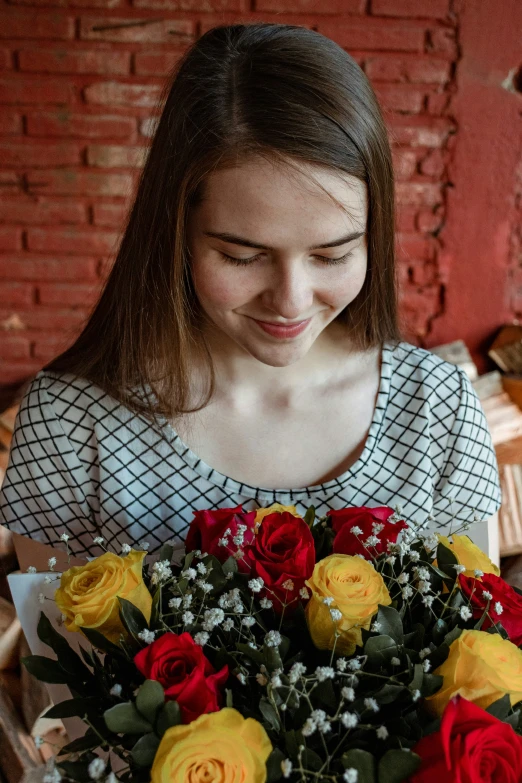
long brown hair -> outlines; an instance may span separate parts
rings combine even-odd
[[[282,24],[256,23],[224,25],[209,30],[187,51],[170,76],[162,94],[163,108],[127,221],[117,256],[99,299],[76,341],[43,369],[76,374],[97,385],[138,414],[171,418],[206,407],[215,390],[215,371],[201,325],[205,319],[192,284],[186,238],[187,217],[200,199],[206,176],[220,167],[237,165],[254,154],[288,165],[301,162],[314,163],[357,177],[367,185],[368,211],[367,233],[368,269],[361,293],[336,319],[345,323],[354,344],[365,349],[400,337],[397,321],[397,290],[394,251],[394,185],[390,146],[380,109],[370,82],[353,58],[329,38],[303,27]],[[188,408],[191,356],[201,356],[209,370],[209,394],[198,407]]]

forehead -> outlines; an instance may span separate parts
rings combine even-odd
[[[291,242],[311,246],[334,239],[351,230],[365,230],[367,217],[367,186],[355,177],[312,164],[297,163],[297,168],[260,159],[255,159],[237,166],[215,171],[206,180],[198,215],[207,230],[229,231],[270,244]]]

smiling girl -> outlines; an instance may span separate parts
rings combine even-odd
[[[171,539],[182,545],[194,509],[242,506],[245,511],[275,503],[294,505],[301,514],[312,504],[319,515],[346,506],[399,506],[403,518],[446,529],[452,519],[479,523],[470,531],[484,547],[487,524],[500,505],[497,465],[484,415],[467,376],[458,368],[402,340],[398,327],[394,245],[394,181],[388,136],[372,87],[355,61],[333,41],[304,27],[265,23],[216,27],[204,34],[180,61],[166,90],[164,106],[112,271],[84,330],[71,347],[39,372],[24,397],[16,422],[10,460],[0,498],[0,522],[41,542],[55,543],[65,531],[75,555],[98,554],[97,535],[114,545],[147,541],[152,552]]]

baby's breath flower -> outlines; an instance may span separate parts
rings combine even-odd
[[[227,632],[231,631],[234,626],[234,622],[231,618],[228,618],[223,622],[222,626],[223,630]]]
[[[316,667],[315,674],[319,682],[322,682],[328,679],[333,679],[335,676],[335,672],[333,668],[328,666],[324,666],[320,667]]]
[[[377,536],[373,535],[368,537],[364,543],[365,547],[376,547],[379,543],[379,539]]]
[[[431,585],[429,581],[424,580],[420,580],[417,586],[418,591],[422,594],[424,594],[429,593],[431,589]]]
[[[269,599],[265,597],[260,600],[260,604],[261,608],[265,609],[269,609],[271,608],[273,604],[272,600]]]
[[[339,659],[338,657],[336,664],[338,671],[343,672],[345,671],[348,663],[346,659],[342,657],[340,657]]]
[[[121,552],[122,556],[125,556],[129,554],[131,550],[131,546],[129,544],[125,543],[121,545]]]
[[[392,555],[386,558],[385,562],[392,566],[395,564],[396,560],[396,556]]]
[[[406,584],[409,582],[410,576],[407,572],[402,572],[397,578],[397,582],[402,585],[402,584]]]
[[[309,597],[309,593],[306,587],[302,587],[299,592],[300,597],[304,600],[307,600]]]
[[[434,601],[434,596],[431,596],[427,595],[423,597],[422,602],[427,608],[431,607]]]
[[[351,767],[346,769],[343,775],[343,779],[344,783],[357,783],[358,779],[358,773],[357,769]]]
[[[461,564],[454,564],[453,567],[457,573],[458,574],[464,573],[466,570],[466,566],[465,566]]]
[[[390,660],[392,666],[399,666],[401,662],[400,659],[394,656],[394,657],[391,658],[391,662]]]
[[[38,601],[42,604],[44,603],[45,599],[45,597],[43,593],[39,593],[38,596]]]
[[[425,660],[423,663],[423,670],[426,674],[427,673],[429,672],[431,668],[431,664],[429,660]]]
[[[358,716],[354,713],[348,712],[348,711],[341,714],[340,718],[342,723],[345,728],[351,729],[356,727],[358,723]]]
[[[205,575],[207,572],[207,567],[204,563],[200,562],[196,567],[198,572],[202,575]]]
[[[99,780],[104,774],[106,767],[106,763],[102,758],[97,757],[91,761],[88,767],[88,771],[89,777],[93,780]]]
[[[291,591],[293,591],[295,586],[293,581],[291,579],[287,579],[282,583],[282,587],[286,590]]]
[[[194,579],[196,579],[197,575],[197,571],[193,568],[189,568],[185,570],[184,570],[181,575],[185,578],[189,580]]]
[[[480,578],[485,575],[483,571],[479,569],[475,569],[474,572],[475,579],[476,578]]]
[[[415,550],[411,550],[410,553],[410,558],[413,563],[418,562],[420,559],[420,554],[419,552]]]
[[[333,608],[331,609],[330,610],[330,614],[333,621],[333,622],[337,622],[341,621],[343,616],[340,610],[336,609],[337,608]]]
[[[415,702],[419,700],[421,696],[421,693],[419,689],[415,689],[412,693],[412,700]]]
[[[503,610],[503,607],[501,603],[500,602],[496,602],[494,606],[495,613],[499,615],[502,614]]]
[[[375,712],[379,711],[379,706],[376,700],[372,697],[368,697],[364,699],[364,704],[366,708],[371,710]]]
[[[410,585],[406,585],[402,590],[402,596],[405,600],[406,599],[410,598],[413,594],[413,590],[411,586]]]
[[[244,616],[241,621],[243,625],[244,625],[248,628],[254,625],[256,622],[255,618],[252,616]]]
[[[229,542],[228,538],[224,537],[218,539],[218,545],[224,547],[228,547],[229,543]]]
[[[179,609],[181,605],[182,601],[182,598],[178,596],[179,597],[174,597],[169,600],[168,604],[169,608],[175,609]]]
[[[378,728],[377,727],[376,733],[377,737],[382,740],[386,740],[388,738],[389,734],[387,728],[383,725]]]
[[[358,526],[353,526],[350,530],[350,532],[356,536],[359,536],[363,534],[363,533],[362,529]]]
[[[377,633],[381,631],[382,625],[380,622],[375,621],[371,626],[371,631]]]
[[[256,679],[258,683],[260,686],[264,686],[268,683],[268,679],[264,674],[260,673],[256,674]]]
[[[120,697],[122,692],[122,686],[119,684],[114,684],[109,691],[110,695],[117,697]]]
[[[205,631],[203,631],[195,634],[194,639],[195,643],[200,646],[203,647],[208,642],[209,638],[209,633]]]
[[[240,672],[236,676],[238,680],[242,685],[246,685],[247,681],[245,676],[244,674]]]
[[[33,566],[29,566],[27,569],[27,573],[36,573],[37,570],[36,567]]]
[[[271,647],[277,647],[281,644],[282,640],[282,636],[278,631],[274,630],[270,630],[265,637],[265,642],[266,646]]]
[[[486,590],[482,591],[483,598],[489,601],[491,601],[493,597],[491,593],[488,591],[484,591]]]
[[[429,655],[431,654],[431,651],[429,647],[426,647],[421,650],[419,654],[421,661]]]
[[[472,616],[472,612],[468,606],[462,606],[459,613],[461,618],[465,621],[469,620]]]
[[[311,736],[315,732],[317,728],[317,724],[312,718],[308,718],[305,723],[301,729],[301,733],[305,736]]]
[[[188,625],[192,623],[193,622],[195,618],[194,614],[190,611],[185,611],[182,616],[182,619],[183,623]]]
[[[155,632],[148,629],[143,630],[137,634],[138,638],[142,639],[145,643],[150,644],[154,641],[155,637]]]
[[[284,759],[281,763],[281,770],[284,778],[287,778],[291,776],[293,766],[291,760],[287,758],[288,759]]]
[[[329,607],[330,606],[334,603],[334,598],[331,596],[327,596],[322,599],[324,604]]]
[[[57,561],[56,557],[50,557],[48,561],[48,566],[51,571],[53,571]]]
[[[349,687],[343,687],[341,691],[341,694],[344,699],[348,701],[354,701],[355,699],[355,692],[353,688]]]
[[[67,543],[70,537],[67,533],[63,533],[60,537],[60,540],[66,543]],[[97,543],[96,539],[94,539],[94,543]],[[103,542],[103,539],[102,540]]]
[[[248,581],[248,587],[253,591],[251,592],[257,593],[261,591],[264,585],[264,582],[262,578],[255,578]]]
[[[352,671],[356,671],[361,669],[361,664],[357,657],[348,661],[348,666]]]

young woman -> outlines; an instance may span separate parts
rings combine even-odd
[[[304,511],[313,503],[318,514],[350,506],[399,506],[404,519],[446,529],[453,517],[460,521],[489,520],[501,504],[496,459],[482,409],[464,372],[400,338],[397,316],[394,246],[394,184],[388,135],[373,90],[358,64],[333,41],[303,27],[265,23],[216,27],[202,36],[183,58],[172,79],[113,269],[85,328],[71,347],[39,372],[26,393],[17,418],[9,465],[0,497],[0,523],[42,542],[54,544],[66,532],[72,552],[81,556],[100,554],[97,535],[114,547],[147,541],[152,552],[168,539],[182,545],[194,509],[243,507],[244,511],[278,502]]]

